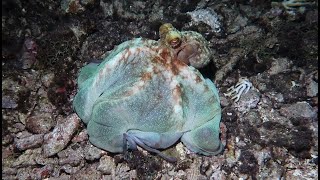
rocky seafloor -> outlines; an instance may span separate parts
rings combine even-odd
[[[248,1],[205,0],[185,1],[160,1],[82,0],[40,1],[2,0],[2,173],[2,179],[136,179],[300,179],[318,179],[318,1],[307,0],[302,3],[294,0],[273,2],[256,0]],[[77,89],[76,79],[80,68],[91,61],[99,61],[118,44],[136,37],[159,39],[158,29],[162,23],[172,23],[178,30],[191,30],[201,33],[209,42],[213,56],[211,64],[199,70],[204,76],[213,80],[219,89],[223,114],[222,121],[226,128],[227,145],[223,154],[211,157],[198,155],[188,151],[180,142],[163,152],[179,158],[178,162],[170,163],[143,150],[130,152],[125,158],[122,154],[113,154],[99,149],[90,144],[85,126],[73,111],[72,101]],[[236,102],[225,95],[229,87],[234,86],[241,77],[246,77],[254,86]]]

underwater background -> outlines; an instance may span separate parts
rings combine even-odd
[[[28,0],[2,0],[2,179],[179,179],[318,179],[318,0],[288,0],[284,1],[240,0],[231,1],[225,0],[173,0],[169,1],[117,0]],[[212,80],[218,88],[221,102],[223,130],[225,134],[226,148],[222,154],[215,156],[205,156],[191,153],[180,142],[162,152],[179,158],[176,163],[170,163],[143,150],[130,152],[126,158],[121,154],[113,154],[102,150],[92,145],[89,141],[85,124],[76,116],[72,107],[72,102],[78,88],[76,79],[81,68],[91,62],[100,62],[118,45],[131,39],[141,37],[153,40],[159,40],[159,27],[165,23],[170,23],[180,31],[194,31],[199,33],[208,41],[212,57],[210,63],[199,70],[204,77]],[[244,78],[253,86],[236,102],[228,96],[228,90]]]

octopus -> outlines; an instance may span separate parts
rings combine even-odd
[[[81,120],[86,124],[90,142],[97,147],[113,153],[125,153],[129,150],[136,150],[140,147],[150,152],[155,153],[169,162],[174,162],[178,159],[164,154],[161,150],[169,148],[180,140],[191,152],[209,156],[219,154],[224,150],[224,145],[220,139],[220,128],[221,112],[220,101],[217,88],[211,80],[203,77],[197,69],[205,66],[210,62],[211,56],[208,43],[202,35],[193,31],[179,31],[167,22],[159,28],[160,39],[158,41],[141,38],[137,38],[121,43],[99,64],[92,63],[81,68],[77,81],[78,89],[73,101],[73,108]]]

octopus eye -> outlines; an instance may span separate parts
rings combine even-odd
[[[171,47],[175,49],[175,48],[179,47],[181,43],[181,39],[179,38],[176,38],[172,39],[169,43]]]
[[[181,36],[179,32],[177,31],[170,31],[166,36],[166,42],[170,47],[174,48],[174,49],[179,47],[181,43]]]
[[[170,47],[174,49],[178,48],[181,45],[182,41],[182,36],[180,32],[169,23],[166,23],[161,26],[160,26],[159,30],[160,36],[160,43],[165,46],[168,47]]]

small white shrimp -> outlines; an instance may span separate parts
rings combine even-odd
[[[225,96],[230,97],[231,95],[231,99],[235,102],[239,101],[240,98],[243,93],[245,94],[251,89],[252,85],[252,84],[247,78],[243,77],[241,77],[236,85],[229,88],[227,90],[228,93],[224,93]]]

